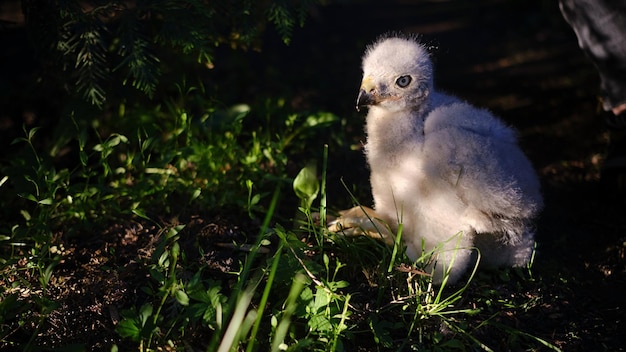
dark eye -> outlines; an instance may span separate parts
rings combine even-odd
[[[405,76],[400,76],[396,81],[396,85],[402,88],[404,88],[408,86],[411,82],[412,78],[408,75],[403,75]]]

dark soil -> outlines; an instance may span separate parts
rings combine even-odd
[[[598,106],[598,81],[593,67],[578,48],[574,34],[561,17],[556,4],[551,1],[426,1],[415,4],[409,1],[353,3],[344,2],[316,8],[304,28],[296,31],[291,47],[285,47],[271,34],[261,54],[249,53],[251,75],[258,83],[242,88],[235,102],[243,101],[257,90],[279,94],[284,87],[290,87],[297,97],[292,103],[305,109],[330,110],[341,116],[363,117],[352,111],[360,78],[360,60],[364,47],[382,33],[393,29],[422,33],[425,41],[432,44],[439,87],[495,112],[519,130],[522,144],[542,178],[546,206],[537,231],[538,249],[533,269],[536,281],[512,287],[503,282],[477,284],[472,290],[496,289],[503,295],[535,297],[540,301],[525,313],[502,318],[504,323],[539,337],[567,351],[621,351],[625,349],[626,243],[625,190],[614,180],[602,173],[602,165],[618,134],[605,128]],[[115,343],[125,350],[120,337],[114,330],[122,308],[141,303],[142,293],[136,290],[149,274],[139,263],[150,256],[161,234],[158,228],[146,222],[130,220],[104,228],[88,240],[86,235],[60,249],[64,259],[55,270],[48,297],[59,304],[47,319],[37,338],[42,347],[56,347],[73,343],[85,343],[89,350],[102,350]],[[187,245],[205,247],[205,257],[190,258],[207,264],[217,277],[235,268],[237,255],[232,249],[215,247],[215,241],[256,233],[256,224],[244,223],[226,214],[195,214],[166,221],[186,224]],[[362,153],[346,150],[331,151],[328,182],[330,205],[339,208],[349,205],[349,200],[339,181],[342,176],[347,182],[367,189],[367,172]],[[506,336],[488,335],[479,338],[501,350],[506,350]],[[15,132],[15,124],[3,117],[2,138],[10,138]],[[226,68],[220,72],[218,57],[215,76],[234,74]],[[345,131],[355,137],[351,143],[359,144],[359,131]],[[278,209],[288,218],[294,209]],[[28,327],[17,330],[16,334],[30,332]]]

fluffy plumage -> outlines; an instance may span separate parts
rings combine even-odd
[[[438,92],[433,86],[433,66],[427,50],[415,37],[394,36],[383,38],[367,48],[363,61],[363,79],[356,106],[369,106],[366,121],[367,142],[365,152],[371,171],[371,184],[376,213],[369,214],[379,222],[376,232],[381,230],[380,221],[389,225],[391,231],[382,230],[382,235],[387,243],[401,221],[408,257],[414,261],[425,252],[436,249],[435,280],[440,282],[444,272],[450,270],[449,282],[457,281],[473,262],[473,248],[478,248],[481,254],[481,262],[496,266],[505,265],[522,266],[528,263],[534,247],[533,221],[543,206],[539,183],[531,164],[518,146],[515,132],[486,110],[479,109],[455,97]],[[363,225],[363,213],[353,208],[352,214],[342,216],[331,228],[349,230],[358,227],[371,234],[374,230]]]

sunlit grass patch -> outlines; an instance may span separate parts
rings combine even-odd
[[[19,218],[3,228],[0,280],[5,283],[0,304],[2,344],[32,351],[43,345],[39,337],[67,304],[56,300],[55,293],[66,278],[68,261],[107,223],[132,219],[145,226],[143,231],[127,232],[130,237],[151,236],[134,259],[111,244],[103,260],[108,277],[133,276],[131,298],[121,301],[106,320],[118,338],[109,344],[110,349],[132,347],[144,351],[193,348],[212,351],[243,350],[278,350],[339,351],[358,349],[450,350],[467,349],[498,350],[499,343],[489,339],[504,336],[515,346],[540,346],[554,348],[550,343],[507,324],[501,315],[534,309],[533,299],[501,296],[502,290],[479,291],[481,278],[470,275],[461,285],[434,284],[431,274],[435,251],[426,253],[413,263],[404,254],[401,225],[391,246],[368,237],[349,238],[328,231],[327,177],[331,146],[319,146],[319,163],[298,159],[303,168],[293,176],[289,172],[290,155],[306,155],[303,145],[339,118],[330,114],[287,114],[287,118],[262,124],[252,131],[245,128],[246,120],[262,114],[247,105],[193,114],[174,104],[165,109],[158,107],[149,114],[143,109],[124,108],[124,118],[140,117],[143,125],[91,139],[76,129],[74,166],[59,167],[53,158],[34,147],[39,130],[28,130],[20,141],[29,157],[15,161],[0,187],[12,191]],[[256,223],[256,231],[245,230],[238,238],[193,240],[200,235],[179,220],[201,208],[214,212],[220,207],[235,208],[240,219]],[[231,263],[216,276],[210,255],[217,252],[227,255]],[[301,202],[289,201],[294,219],[275,211],[290,196]],[[283,105],[270,107],[271,116],[285,116]],[[132,258],[134,273],[125,273],[128,265],[118,258]],[[510,280],[530,280],[523,271]],[[345,192],[352,203],[359,204],[359,200]],[[71,344],[85,347],[85,342],[78,341]],[[63,346],[59,341],[48,347]]]

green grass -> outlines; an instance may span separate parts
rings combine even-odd
[[[157,234],[151,255],[138,257],[137,275],[145,275],[132,299],[123,302],[115,328],[118,340],[105,346],[111,352],[132,345],[139,350],[280,351],[423,350],[427,351],[498,350],[501,337],[483,331],[501,331],[513,349],[535,350],[556,347],[544,340],[509,325],[501,317],[504,311],[514,313],[530,309],[534,301],[502,296],[495,290],[480,292],[473,275],[461,286],[433,285],[429,276],[419,274],[431,258],[428,254],[413,264],[403,254],[400,232],[393,248],[367,237],[347,239],[326,231],[328,159],[334,157],[332,146],[314,145],[341,118],[325,112],[297,113],[289,110],[281,100],[269,100],[262,106],[239,105],[217,109],[207,100],[191,109],[188,97],[202,95],[189,89],[177,100],[151,108],[119,104],[114,118],[80,116],[77,110],[65,116],[51,152],[47,153],[41,129],[24,129],[24,137],[15,140],[19,152],[9,165],[3,165],[0,186],[3,216],[0,232],[0,346],[32,351],[44,348],[38,336],[52,313],[64,304],[56,298],[62,276],[56,268],[67,259],[62,249],[88,242],[112,223],[131,220],[154,225]],[[257,221],[258,233],[249,233],[247,243],[231,243],[242,250],[233,253],[239,269],[216,276],[208,267],[189,258],[205,253],[201,246],[186,247],[182,234],[186,225],[163,219],[206,211],[213,212],[235,212],[246,221]],[[87,350],[87,341],[73,341],[55,350]],[[520,286],[533,279],[522,271],[510,281]],[[278,205],[294,204],[286,213],[277,213]],[[289,171],[290,162],[302,169],[296,176]],[[63,148],[70,150],[70,155],[61,156]],[[124,271],[121,265],[110,270]]]

